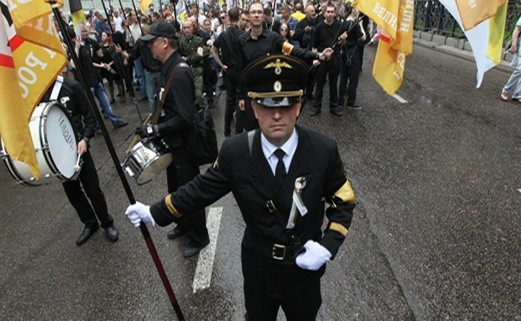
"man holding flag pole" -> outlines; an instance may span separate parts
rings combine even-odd
[[[79,67],[77,75],[80,82],[87,95],[90,107],[99,123],[106,143],[117,172],[130,203],[135,204],[135,199],[119,161],[119,159],[111,140],[100,113],[96,106],[93,95],[87,86],[85,76],[83,73],[83,68]],[[166,274],[158,254],[147,227],[141,223],[140,229],[147,246],[160,277],[166,292],[177,316],[180,321],[185,321],[184,317],[174,292]],[[64,33],[64,40],[71,55],[72,60],[76,66],[81,66],[78,55],[77,55],[71,38],[68,33]],[[48,0],[61,30],[65,30],[67,27],[59,12],[58,5],[54,0]]]

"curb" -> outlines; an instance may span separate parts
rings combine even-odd
[[[442,36],[424,32],[415,31],[413,40],[413,44],[451,55],[470,61],[475,62],[475,60],[470,47],[466,39],[459,39]],[[503,59],[501,63],[492,68],[505,72],[510,73],[514,70],[514,67],[509,65],[510,61]],[[506,58],[511,60],[511,55],[507,53]]]

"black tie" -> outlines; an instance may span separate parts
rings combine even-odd
[[[278,158],[278,162],[276,166],[275,175],[276,179],[281,183],[283,182],[286,177],[286,169],[284,164],[283,157],[285,156],[285,152],[281,149],[277,149],[274,153],[277,158]]]

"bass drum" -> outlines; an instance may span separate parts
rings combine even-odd
[[[29,126],[41,176],[37,181],[27,165],[12,158],[6,149],[3,141],[1,141],[0,148],[2,158],[10,173],[17,182],[23,185],[36,186],[57,181],[61,182],[73,179],[79,174],[79,171],[75,171],[75,167],[77,158],[77,141],[74,130],[67,113],[61,105],[54,101],[39,104],[34,110],[30,119]]]

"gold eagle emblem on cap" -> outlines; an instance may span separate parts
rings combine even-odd
[[[280,59],[276,59],[276,60],[277,61],[268,63],[264,68],[265,69],[275,68],[275,71],[274,71],[276,75],[280,75],[282,71],[282,68],[290,69],[294,68],[291,65],[286,62],[282,62]]]

